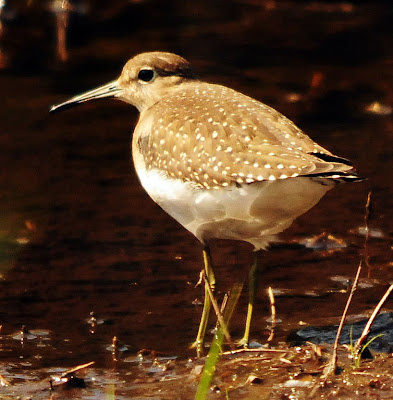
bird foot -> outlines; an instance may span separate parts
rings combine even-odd
[[[246,349],[249,348],[249,338],[247,337],[243,337],[243,338],[237,341],[236,344],[238,347],[242,347]]]

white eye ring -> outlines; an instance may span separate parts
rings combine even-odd
[[[147,68],[143,68],[139,71],[138,76],[138,81],[141,83],[145,84],[150,83],[156,79],[157,74],[155,70]]]

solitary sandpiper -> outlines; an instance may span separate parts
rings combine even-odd
[[[57,111],[86,101],[108,97],[115,97],[136,107],[141,113],[132,138],[132,151],[135,168],[142,185],[153,200],[197,238],[202,243],[206,275],[213,288],[215,281],[209,248],[211,239],[234,239],[251,243],[256,251],[266,248],[276,235],[289,227],[294,220],[315,205],[336,183],[358,179],[349,160],[336,156],[313,141],[288,119],[273,108],[227,87],[204,82],[196,78],[189,63],[179,55],[163,52],[150,52],[137,55],[128,61],[118,79],[53,107],[50,111]],[[199,354],[203,344],[211,303],[205,287],[205,302],[195,346]],[[255,284],[250,284],[250,295],[245,334],[241,342],[248,344]],[[249,277],[254,276],[257,264],[256,258]]]

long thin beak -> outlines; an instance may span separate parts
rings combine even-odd
[[[119,88],[117,80],[84,93],[76,96],[62,103],[55,105],[50,108],[50,112],[55,112],[70,108],[79,104],[87,101],[105,98],[110,97],[115,97],[123,91]]]

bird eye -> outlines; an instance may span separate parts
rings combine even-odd
[[[138,74],[138,80],[142,81],[147,83],[153,81],[155,77],[155,73],[154,70],[148,69],[141,69]]]

